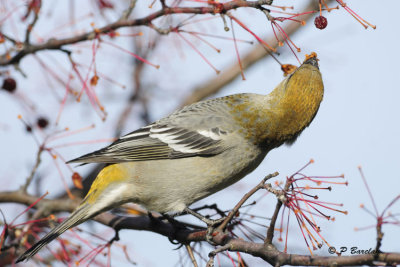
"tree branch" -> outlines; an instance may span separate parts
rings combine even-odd
[[[42,144],[39,148],[38,152],[37,152],[35,165],[33,167],[30,174],[27,178],[25,184],[21,187],[20,191],[21,190],[24,192],[26,192],[32,180],[35,175],[38,168],[41,162],[41,155],[44,150],[44,146]]]
[[[250,1],[237,0],[224,3],[216,3],[206,7],[166,7],[143,18],[128,20],[120,20],[89,32],[64,39],[49,39],[45,44],[27,45],[15,55],[8,59],[7,57],[0,57],[0,66],[2,66],[19,63],[20,60],[27,55],[45,50],[55,50],[59,49],[63,46],[85,41],[92,40],[99,35],[108,33],[117,29],[125,27],[148,26],[156,19],[167,15],[180,14],[218,14],[227,12],[227,11],[243,7],[247,7],[259,9],[260,5],[268,5],[273,1],[269,0]]]
[[[136,5],[137,0],[131,0],[128,8],[125,10],[120,18],[120,20],[125,20],[129,18],[129,17]]]
[[[72,200],[67,198],[63,198],[61,199],[43,199],[35,205],[35,208],[38,209],[42,207],[45,207],[49,214],[55,212],[60,212],[64,211],[71,212],[79,205],[80,199],[76,199]],[[34,196],[22,191],[6,191],[0,192],[0,203],[17,203],[22,204],[28,206],[35,202],[39,198],[36,196]]]
[[[289,254],[278,251],[273,245],[246,241],[239,238],[234,238],[224,233],[218,232],[213,235],[212,240],[216,244],[222,246],[221,250],[226,250],[246,253],[261,258],[275,266],[287,265],[302,266],[346,266],[369,265],[375,265],[379,262],[389,265],[397,265],[400,261],[400,253],[379,253],[349,256],[332,256],[328,257],[322,256]],[[197,242],[206,241],[207,230],[196,230],[185,228],[176,228],[173,224],[159,220],[153,220],[146,216],[133,217],[119,216],[106,212],[95,217],[94,220],[111,227],[118,231],[123,229],[142,230],[157,233],[185,244],[192,242]],[[49,213],[65,211],[70,212],[76,208],[79,203],[79,200],[59,199],[42,199],[34,208],[44,209]],[[36,197],[20,191],[14,191],[12,192],[0,192],[0,202],[8,202],[24,204],[28,206],[37,200]]]
[[[242,197],[242,198],[230,212],[223,222],[218,226],[218,230],[222,231],[222,230],[226,228],[227,224],[231,221],[241,207],[248,199],[249,198],[260,189],[264,188],[265,182],[270,179],[279,175],[279,174],[280,173],[276,172],[275,173],[267,175],[262,181],[247,193]]]
[[[282,199],[278,198],[277,201],[277,203],[272,217],[271,218],[270,224],[267,231],[267,235],[264,241],[264,244],[267,245],[271,245],[273,240],[275,229],[276,220],[277,220],[281,207],[283,204],[283,203]],[[284,187],[283,192],[287,192],[291,183],[289,180],[287,180]]]

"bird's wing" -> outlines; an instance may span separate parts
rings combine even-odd
[[[226,141],[232,131],[229,131],[220,126],[216,126],[216,123],[205,123],[203,117],[196,114],[189,116],[191,112],[186,109],[184,116],[180,116],[179,113],[172,114],[172,117],[168,117],[159,121],[139,129],[122,137],[107,147],[72,160],[67,163],[113,163],[133,161],[155,160],[164,159],[173,159],[197,156],[206,157],[216,155],[230,148],[229,142]],[[207,114],[207,118],[213,120],[209,116],[219,117],[214,112],[214,115]],[[183,119],[187,123],[181,123]],[[192,120],[188,124],[187,120]]]

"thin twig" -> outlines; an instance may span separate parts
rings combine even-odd
[[[198,85],[187,98],[182,101],[181,106],[185,106],[209,97],[219,92],[223,88],[233,82],[236,78],[240,76],[242,71],[239,66],[235,63],[229,64],[229,67],[221,71],[217,78],[207,80],[204,84]],[[245,55],[241,57],[241,61],[243,70],[247,69],[254,65],[262,59],[271,56],[272,54],[267,53],[265,49],[262,45],[258,45]],[[301,23],[291,22],[284,29],[288,36],[292,35],[300,30],[302,27]],[[265,42],[269,44],[274,48],[278,47],[278,42],[283,40],[277,40],[275,36],[271,36],[270,38],[264,38]],[[314,10],[316,1],[309,1],[309,4],[301,11],[298,13],[303,13],[308,10]],[[309,13],[301,16],[301,19],[305,21],[312,19],[314,14]]]
[[[71,200],[67,198],[61,198],[59,199],[43,199],[35,205],[35,208],[38,209],[43,206],[45,206],[47,210],[45,210],[49,213],[65,211],[71,212],[76,208],[79,203],[79,199]],[[37,201],[38,197],[27,193],[20,190],[14,191],[4,191],[0,192],[0,203],[16,203],[23,204],[28,206]]]
[[[380,251],[380,249],[382,244],[382,240],[384,235],[382,231],[382,218],[380,217],[378,217],[376,229],[377,233],[376,241],[377,239],[375,251],[377,253],[381,252]]]
[[[6,34],[2,32],[1,35],[6,39],[11,42],[15,45],[19,43],[19,42],[12,38]]]
[[[245,202],[249,198],[260,189],[264,188],[264,185],[266,181],[280,174],[276,171],[275,173],[267,175],[262,181],[247,193],[242,197],[242,198],[230,212],[223,222],[219,225],[217,229],[221,230],[225,229],[227,225],[233,218],[237,213],[237,212],[240,208]]]
[[[264,241],[265,244],[267,245],[272,244],[273,236],[274,238],[275,225],[280,209],[283,203],[282,202],[278,200],[275,208],[273,216],[271,218],[270,224],[267,231],[267,235]]]
[[[24,42],[26,46],[29,46],[30,44],[30,39],[31,33],[35,25],[39,18],[39,14],[41,7],[41,1],[35,1],[35,3],[31,3],[31,5],[39,5],[36,7],[32,7],[32,12],[34,13],[34,17],[32,22],[28,25],[25,34],[25,40]]]
[[[209,259],[207,263],[206,267],[214,267],[214,259],[217,254],[224,251],[228,250],[230,247],[230,245],[228,244],[225,245],[220,247],[210,252],[208,256],[209,256]]]
[[[167,8],[167,6],[165,2],[165,0],[160,0],[160,2],[162,6],[163,10],[165,8]]]
[[[190,245],[189,244],[185,244],[185,246],[189,255],[190,258],[194,267],[198,267],[198,265],[196,259],[195,259],[193,251]]]
[[[267,245],[271,245],[274,235],[275,230],[275,226],[281,207],[283,203],[282,199],[283,198],[279,197],[284,195],[282,193],[278,198],[276,206],[272,217],[271,218],[270,224],[267,231],[267,235],[264,241],[264,244]],[[288,179],[285,184],[284,188],[282,191],[283,193],[288,191],[289,187],[291,183]]]
[[[44,145],[40,146],[36,156],[36,160],[35,164],[32,169],[30,174],[27,178],[25,184],[19,189],[23,192],[26,192],[27,190],[27,189],[31,183],[32,180],[35,175],[38,168],[41,162],[41,155],[44,150]]]
[[[218,9],[214,4],[206,7],[167,7],[139,19],[125,20],[118,20],[115,22],[82,34],[67,38],[61,39],[55,39],[53,38],[42,44],[32,45],[27,46],[10,58],[2,56],[0,56],[0,66],[4,66],[18,63],[24,56],[44,50],[58,50],[64,46],[84,41],[92,40],[99,35],[108,33],[117,29],[125,27],[150,26],[152,21],[164,16],[176,14],[216,14],[243,7],[247,7],[259,9],[260,5],[268,5],[272,0],[245,1],[243,0],[236,0],[229,2],[218,4]]]
[[[118,138],[121,134],[136,102],[141,102],[143,112],[141,116],[146,124],[150,123],[146,100],[143,96],[143,87],[142,83],[143,73],[145,65],[143,61],[135,60],[134,63],[135,67],[133,73],[133,85],[132,92],[125,107],[122,111],[117,122],[115,134]],[[140,39],[134,39],[135,43],[135,54],[139,55],[144,58],[146,58],[154,48],[146,46],[140,43]],[[155,45],[159,43],[160,42],[155,42]]]
[[[127,20],[132,12],[136,5],[137,0],[131,0],[129,6],[122,14],[122,15],[119,20]]]

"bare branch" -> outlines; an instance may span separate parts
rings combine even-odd
[[[125,10],[120,18],[120,20],[127,20],[132,12],[136,5],[137,0],[131,0],[128,8]]]
[[[39,15],[41,7],[41,1],[32,1],[32,2],[28,4],[31,6],[27,7],[33,12],[34,16],[33,20],[27,27],[25,35],[25,46],[29,46],[30,40],[30,36],[33,29],[35,25],[39,18]]]
[[[242,252],[261,258],[274,265],[283,265],[288,264],[296,266],[334,266],[344,266],[373,265],[378,261],[390,265],[394,265],[400,262],[400,253],[382,253],[339,257],[335,256],[329,257],[307,255],[289,254],[278,251],[274,246],[261,243],[250,242],[237,238],[233,238],[223,233],[216,233],[213,237],[213,241],[218,245],[223,246],[223,250]],[[184,244],[191,242],[206,241],[207,230],[195,230],[175,228],[171,223],[160,221],[156,223],[147,216],[131,217],[119,216],[108,213],[104,213],[94,217],[95,220],[116,230],[126,229],[143,230],[154,232],[176,240]],[[45,206],[48,212],[72,211],[78,205],[78,201],[74,201],[62,199],[58,199],[50,200],[44,199],[37,204],[36,208]],[[36,197],[17,191],[12,192],[0,192],[0,202],[7,202],[20,203],[25,205],[29,205],[36,201]]]
[[[193,251],[189,244],[186,244],[185,246],[186,248],[190,258],[194,267],[198,267],[198,265],[196,259],[195,259]]]
[[[24,192],[26,192],[32,180],[35,175],[38,168],[41,162],[41,155],[44,149],[44,147],[42,146],[40,146],[36,156],[36,160],[35,164],[32,169],[30,174],[27,178],[25,184],[21,187],[20,191],[21,190]]]
[[[262,5],[267,5],[271,3],[271,0],[247,1],[240,0],[236,1],[232,1],[225,3],[220,3],[205,7],[167,7],[142,18],[130,20],[120,20],[89,32],[64,39],[49,39],[46,43],[35,45],[28,45],[8,60],[7,57],[0,57],[0,66],[2,66],[19,63],[20,60],[27,55],[45,50],[56,50],[62,48],[63,46],[85,41],[92,40],[98,36],[98,35],[107,33],[123,27],[148,26],[156,19],[163,16],[177,14],[218,14],[242,7],[258,8]]]
[[[272,217],[271,218],[270,224],[267,231],[267,235],[264,241],[264,244],[267,245],[271,245],[274,236],[276,220],[277,220],[281,207],[283,203],[282,199],[281,199],[278,197],[277,203]],[[287,180],[284,187],[283,192],[287,192],[291,183],[289,182],[291,181]]]
[[[376,244],[375,251],[378,252],[380,252],[380,249],[382,245],[382,240],[384,235],[382,231],[382,221],[381,217],[378,217],[378,219],[376,229],[377,234],[376,241],[377,239]]]
[[[143,77],[143,73],[145,65],[143,61],[137,60],[134,62],[135,66],[133,74],[133,86],[132,91],[124,108],[119,116],[116,126],[115,136],[119,137],[121,134],[126,122],[129,117],[131,113],[135,103],[140,103],[142,107],[142,114],[141,118],[143,119],[145,123],[149,124],[150,122],[146,99],[143,96],[143,86],[142,81]],[[144,45],[139,40],[141,39],[134,39],[135,44],[136,54],[144,58],[148,56],[154,48],[159,42],[156,41],[153,47],[149,47]]]
[[[71,212],[76,208],[80,201],[79,199],[72,200],[67,198],[65,199],[43,199],[35,205],[36,210],[44,205],[49,214],[55,212],[59,212],[64,211]],[[39,198],[29,194],[25,192],[19,191],[4,191],[0,193],[0,203],[16,203],[23,204],[28,206],[35,202]]]
[[[214,259],[217,254],[224,251],[228,250],[230,246],[231,245],[227,244],[225,245],[220,247],[214,250],[209,253],[209,261],[208,261],[206,266],[209,267],[213,267],[214,265]]]
[[[264,185],[266,181],[270,179],[279,175],[279,174],[280,173],[276,172],[275,173],[267,175],[262,181],[247,193],[242,197],[242,198],[236,205],[229,213],[225,220],[218,226],[218,230],[222,230],[226,228],[227,224],[231,221],[241,207],[245,202],[249,198],[260,189],[264,188]]]

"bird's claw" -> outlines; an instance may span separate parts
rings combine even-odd
[[[190,214],[194,216],[202,221],[207,224],[206,241],[212,245],[216,246],[215,245],[217,244],[213,241],[213,235],[216,228],[224,221],[225,221],[226,217],[222,217],[218,219],[211,219],[204,216],[188,208],[186,208],[185,211]]]
[[[213,241],[214,233],[214,232],[219,225],[227,218],[225,217],[224,217],[217,219],[213,220],[211,219],[205,218],[204,222],[207,224],[206,240],[210,245],[214,246],[218,245]]]
[[[213,241],[213,235],[215,228],[213,227],[208,227],[207,229],[206,236],[206,240],[210,245],[214,246],[218,245]]]
[[[210,219],[205,217],[201,220],[208,225],[206,226],[210,227],[210,226],[214,228],[216,228],[216,226],[220,225],[226,218],[227,217],[222,217],[218,219]]]

